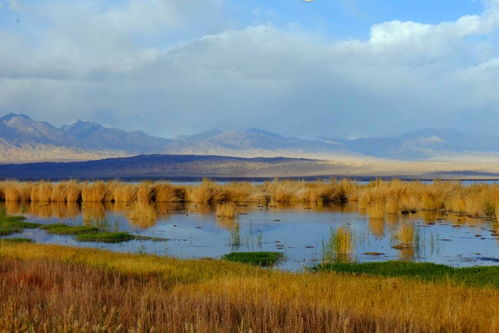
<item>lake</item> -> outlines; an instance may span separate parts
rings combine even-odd
[[[239,206],[239,215],[234,220],[217,217],[213,207],[196,204],[116,204],[86,203],[62,204],[58,203],[44,204],[35,203],[25,204],[8,202],[0,204],[10,215],[25,215],[29,221],[44,223],[66,223],[72,225],[90,225],[109,230],[127,231],[138,235],[163,238],[163,241],[137,240],[114,244],[104,243],[78,242],[70,236],[52,235],[40,229],[26,229],[22,232],[7,237],[28,237],[39,243],[58,244],[106,249],[123,252],[155,254],[180,258],[218,258],[232,251],[276,251],[284,253],[286,259],[276,266],[281,270],[299,271],[323,261],[350,261],[361,262],[395,260],[400,259],[404,260],[439,263],[455,266],[499,265],[499,226],[495,220],[487,220],[455,215],[442,215],[429,212],[421,212],[405,215],[385,215],[385,219],[370,219],[358,209],[355,203],[343,206],[327,205],[294,204],[271,206],[253,204]],[[411,245],[400,247],[401,243]]]

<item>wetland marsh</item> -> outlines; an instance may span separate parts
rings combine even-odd
[[[222,185],[205,181],[198,185],[177,185],[157,183],[128,184],[118,183],[15,183],[19,188],[31,186],[29,200],[4,200],[0,206],[8,215],[23,215],[29,223],[42,224],[41,228],[22,228],[3,237],[27,238],[39,243],[92,247],[122,252],[155,254],[185,259],[206,258],[220,258],[232,252],[281,252],[284,258],[275,264],[278,269],[299,271],[321,263],[338,262],[366,262],[399,260],[437,263],[460,267],[487,265],[497,265],[499,261],[499,228],[495,215],[495,193],[497,185],[463,185],[455,183],[433,183],[375,182],[364,184],[349,182],[334,182],[314,183],[278,181],[260,184],[238,183]],[[66,185],[65,200],[30,200],[50,190],[52,199],[57,189]],[[70,227],[73,232],[50,232],[49,224],[62,224]],[[74,228],[80,228],[84,231],[100,231],[99,235],[75,235]],[[9,198],[8,183],[3,183],[4,198]],[[443,208],[460,205],[464,208],[462,212]],[[167,194],[157,191],[163,186],[168,188]],[[93,196],[103,199],[96,202],[88,199]],[[472,215],[465,209],[474,209],[477,214]],[[110,186],[116,191],[110,195]]]

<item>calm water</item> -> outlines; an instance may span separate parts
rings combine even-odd
[[[325,260],[335,260],[363,262],[401,259],[449,264],[455,266],[499,265],[499,226],[496,222],[457,216],[442,216],[424,212],[405,216],[388,216],[383,220],[373,220],[358,212],[356,206],[348,205],[344,207],[330,206],[321,207],[302,205],[271,207],[262,207],[255,205],[240,207],[241,215],[234,220],[217,218],[213,208],[199,205],[119,205],[87,204],[81,205],[41,204],[21,205],[8,203],[5,207],[9,214],[24,215],[31,221],[46,223],[66,223],[74,225],[92,225],[111,230],[127,231],[140,235],[166,238],[166,241],[133,240],[128,242],[116,244],[76,242],[71,236],[50,235],[40,229],[30,229],[8,237],[28,237],[39,243],[61,244],[108,249],[121,252],[147,253],[184,258],[217,258],[232,251],[279,251],[284,253],[287,259],[279,264],[278,268],[297,271]],[[350,233],[350,251],[344,251],[337,243],[337,230],[342,227]],[[410,233],[411,248],[398,250],[391,247],[401,243],[401,232],[403,228]]]

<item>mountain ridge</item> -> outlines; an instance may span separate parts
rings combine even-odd
[[[488,156],[495,157],[499,156],[499,137],[465,134],[453,129],[434,129],[428,128],[403,134],[396,137],[376,137],[353,139],[343,139],[332,136],[307,139],[287,136],[256,128],[222,131],[217,128],[191,135],[184,135],[171,138],[163,138],[149,135],[142,131],[127,131],[115,128],[110,128],[94,122],[80,120],[58,127],[44,121],[37,121],[23,114],[10,113],[0,117],[0,163],[42,161],[57,161],[99,159],[109,157],[125,157],[143,154],[179,154],[216,155],[250,157],[271,157],[275,156],[290,157],[302,157],[337,160],[343,159],[348,160],[389,159],[398,160],[426,160],[472,156]]]

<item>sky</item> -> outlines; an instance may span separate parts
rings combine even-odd
[[[392,136],[425,128],[453,128],[461,131],[495,135],[499,121],[499,0],[317,0],[310,2],[293,0],[0,0],[0,113],[22,113],[58,126],[80,119],[98,122],[106,126],[137,130],[164,137],[194,133],[210,129],[239,130],[255,127],[291,136],[310,137],[322,136],[352,138],[372,136]]]

